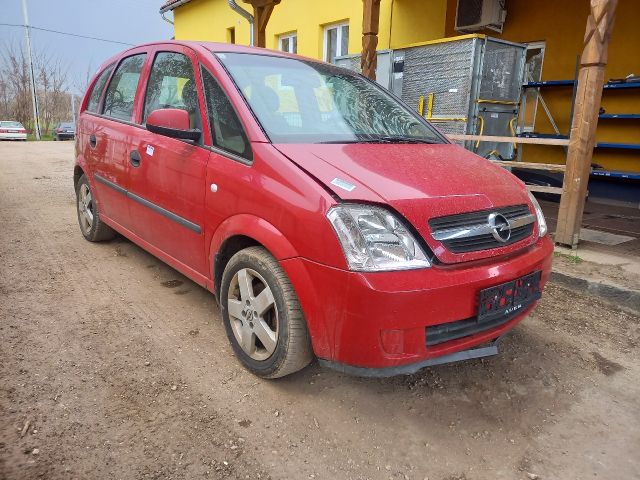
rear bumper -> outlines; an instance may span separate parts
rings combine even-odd
[[[27,134],[25,133],[0,133],[0,140],[26,140],[27,138]]]
[[[332,365],[341,364],[340,369],[344,371],[345,366],[372,369],[395,368],[415,364],[426,366],[430,360],[460,352],[496,339],[519,323],[536,304],[529,305],[500,325],[436,345],[427,345],[427,328],[432,326],[474,318],[478,310],[479,290],[507,282],[538,270],[542,271],[541,287],[548,279],[551,267],[553,247],[551,240],[545,237],[526,249],[510,256],[465,264],[435,266],[429,269],[395,272],[367,273],[351,272],[322,265],[300,258],[285,260],[282,264],[294,285],[307,319],[316,356]]]

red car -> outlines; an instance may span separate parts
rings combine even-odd
[[[295,372],[317,357],[322,364],[357,375],[382,376],[414,372],[425,366],[498,353],[494,341],[524,318],[539,299],[550,272],[552,245],[540,207],[519,180],[504,170],[454,144],[386,90],[358,74],[304,57],[261,49],[214,43],[166,42],[134,47],[106,62],[93,79],[83,101],[77,131],[74,179],[81,232],[88,241],[107,240],[117,231],[212,292],[219,301],[227,334],[239,361],[258,377],[275,378]]]

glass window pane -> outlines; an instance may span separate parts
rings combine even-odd
[[[95,83],[92,91],[90,97],[88,105],[86,110],[90,112],[97,112],[99,107],[99,103],[107,81],[114,67],[113,63],[105,69],[100,75]]]
[[[297,53],[297,35],[294,35],[291,40],[292,40],[292,49],[289,51],[292,53]]]
[[[103,114],[118,119],[131,122],[135,97],[141,70],[145,60],[146,54],[140,54],[125,58],[120,64],[116,70],[110,82],[106,92],[103,110]]]
[[[339,56],[346,55],[348,54],[349,34],[349,27],[350,26],[346,25],[339,28],[341,28],[341,40],[340,49],[338,55]]]
[[[338,31],[337,28],[331,28],[326,30],[326,56],[325,60],[333,64],[337,55],[337,35]]]
[[[147,86],[143,122],[145,122],[149,114],[155,110],[165,108],[176,108],[186,110],[189,114],[191,128],[199,128],[201,124],[199,111],[197,91],[192,63],[188,57],[182,54],[173,52],[161,52],[156,55]]]
[[[206,70],[202,68],[202,73],[206,106],[211,130],[211,135],[214,145],[220,148],[250,160],[252,159],[252,153],[250,145],[239,119],[234,109],[223,90],[213,76]]]
[[[289,38],[287,37],[283,37],[285,38],[281,38],[281,45],[280,47],[281,51],[288,52],[289,52]]]

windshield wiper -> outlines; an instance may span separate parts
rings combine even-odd
[[[440,143],[432,140],[396,135],[383,135],[363,134],[359,134],[357,139],[333,140],[317,142],[324,144],[336,144],[369,143],[403,144],[401,143],[412,144],[433,144]]]
[[[424,144],[433,144],[438,142],[427,139],[423,139],[414,137],[410,137],[398,135],[375,135],[370,138],[369,142],[390,143],[401,143]]]

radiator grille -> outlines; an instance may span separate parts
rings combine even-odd
[[[462,228],[485,223],[489,214],[495,212],[500,214],[509,220],[531,214],[527,205],[513,206],[467,213],[431,219],[429,225],[433,233],[454,228]],[[517,242],[529,237],[533,233],[534,223],[529,224],[511,229],[511,238],[506,242],[500,242],[495,239],[492,234],[485,234],[472,237],[447,240],[442,241],[443,245],[449,250],[454,253],[463,253],[506,246]]]

